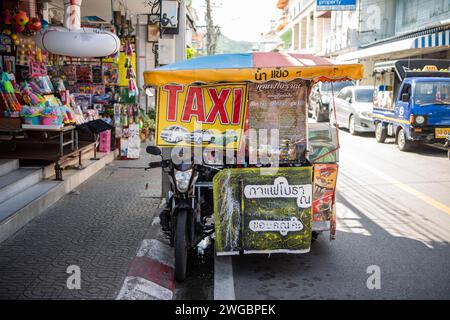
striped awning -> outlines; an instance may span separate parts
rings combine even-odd
[[[445,31],[438,32],[431,34],[426,35],[415,38],[414,41],[413,48],[415,49],[430,48],[437,47],[450,46],[450,30],[443,30]]]
[[[289,81],[296,78],[309,79],[317,81],[333,81],[347,79],[357,80],[362,78],[363,68],[361,64],[354,64],[336,63],[330,60],[312,55],[269,52],[252,52],[254,53],[227,54],[199,57],[160,67],[143,73],[146,85],[159,86],[169,83],[190,84],[195,82],[210,83],[240,81],[262,82],[270,80]]]

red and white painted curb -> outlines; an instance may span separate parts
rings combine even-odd
[[[175,289],[174,268],[174,260],[173,251],[170,246],[156,239],[144,239],[137,253],[131,264],[123,285],[116,299],[119,300],[172,300]]]

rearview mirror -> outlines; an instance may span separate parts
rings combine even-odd
[[[159,148],[155,146],[147,146],[146,151],[149,154],[154,155],[156,156],[161,155],[161,152],[160,148]]]
[[[402,93],[401,100],[403,102],[409,102],[410,98],[409,94],[408,93],[404,93],[403,95]]]
[[[347,97],[346,100],[349,104],[350,103],[352,102],[352,98],[351,97]]]

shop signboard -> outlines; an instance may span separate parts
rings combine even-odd
[[[316,10],[319,11],[331,11],[329,10],[337,11],[356,10],[356,4],[357,0],[317,0],[316,5]]]
[[[176,145],[185,146],[200,146],[211,145],[211,147],[223,147],[236,150],[240,144],[243,135],[247,103],[247,83],[234,83],[207,85],[189,85],[169,84],[158,88],[158,100],[156,133],[157,145],[163,147],[172,147]]]
[[[311,235],[312,181],[312,167],[279,167],[274,175],[261,175],[260,169],[256,168],[236,169],[225,169],[214,176],[214,212],[216,224],[216,251],[218,255],[230,255],[240,253],[302,253],[310,251]]]

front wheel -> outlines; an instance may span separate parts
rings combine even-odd
[[[399,130],[397,137],[397,144],[400,151],[409,151],[411,148],[413,143],[411,141],[407,140],[406,134],[403,128]]]
[[[351,115],[349,121],[349,131],[351,135],[357,135],[357,132],[355,128],[355,119],[354,115]]]
[[[180,282],[185,280],[186,276],[187,266],[188,246],[188,242],[187,223],[187,219],[188,215],[186,210],[180,210],[177,215],[176,220],[175,235],[174,239],[175,255],[175,279]]]
[[[381,122],[378,122],[376,125],[375,133],[376,141],[379,143],[384,143],[387,137],[387,131],[386,129]]]

